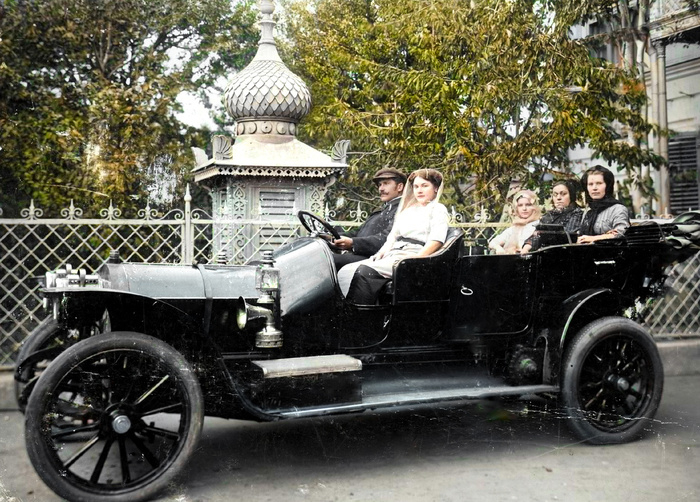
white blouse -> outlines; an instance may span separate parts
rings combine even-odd
[[[520,233],[516,236],[512,235],[517,229],[514,225],[508,228],[500,234],[494,237],[489,243],[489,248],[496,250],[497,254],[504,253],[513,253],[521,250],[526,240],[534,233],[540,220],[536,220],[527,224],[520,228]],[[517,240],[517,249],[505,249],[512,240]]]
[[[449,226],[449,217],[447,209],[444,205],[438,202],[431,202],[424,206],[417,204],[403,210],[397,216],[392,229],[382,249],[385,253],[392,248],[401,247],[401,237],[412,239],[425,243],[431,241],[445,242]]]

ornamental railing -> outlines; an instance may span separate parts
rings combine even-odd
[[[666,17],[676,15],[683,12],[692,10],[688,0],[655,0],[652,4],[650,10],[650,19],[652,22]]]
[[[302,235],[304,231],[292,212],[275,220],[215,220],[205,211],[191,208],[189,194],[185,195],[183,210],[175,210],[159,217],[148,205],[133,219],[122,218],[120,210],[111,206],[101,211],[98,218],[85,218],[81,209],[72,205],[61,212],[61,218],[43,218],[43,211],[33,204],[21,212],[21,218],[0,218],[0,367],[8,367],[13,364],[21,343],[45,316],[38,291],[39,283],[45,272],[70,264],[74,269],[96,270],[116,250],[123,261],[155,263],[211,263],[244,264],[259,258],[260,251],[278,247]],[[646,321],[652,331],[659,337],[700,335],[700,255],[673,270],[673,293],[663,301],[657,302]],[[467,245],[484,247],[490,238],[508,224],[488,222],[488,215],[482,211],[469,223],[461,214],[451,211],[451,224],[464,229]],[[368,213],[359,207],[351,214],[352,221],[336,221],[332,212],[326,210],[325,219],[346,229],[359,225]],[[225,255],[214,256],[214,248],[232,250]]]

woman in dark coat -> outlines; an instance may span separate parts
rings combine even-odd
[[[588,207],[582,221],[578,243],[591,243],[598,240],[622,237],[630,224],[629,213],[626,207],[618,200],[613,197],[614,183],[614,175],[610,170],[602,166],[598,165],[587,170],[582,178],[582,185],[585,190],[586,200]]]
[[[570,234],[578,235],[584,212],[577,204],[578,194],[578,184],[570,180],[561,180],[554,183],[552,189],[552,200],[554,208],[543,215],[540,219],[539,224],[561,225],[566,232]],[[523,246],[523,252],[527,252],[537,250],[541,245],[539,232],[536,231],[533,235],[526,240]]]

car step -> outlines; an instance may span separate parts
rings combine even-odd
[[[332,414],[358,412],[385,408],[428,404],[453,402],[509,396],[536,395],[546,393],[559,393],[559,386],[549,385],[531,385],[519,387],[504,386],[464,389],[450,389],[428,392],[409,392],[384,395],[363,395],[361,402],[351,403],[336,403],[305,408],[270,410],[269,412],[285,418],[297,418],[328,415]]]
[[[264,360],[252,361],[252,363],[261,368],[265,379],[304,376],[311,375],[357,371],[362,369],[362,362],[359,360],[350,356],[341,354],[337,355],[331,355],[291,358],[271,360]]]

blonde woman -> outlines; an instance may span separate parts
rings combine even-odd
[[[532,236],[539,221],[541,215],[541,211],[538,204],[536,194],[529,190],[521,190],[514,197],[512,203],[513,225],[492,239],[489,243],[489,248],[497,254],[514,254],[521,253],[523,246],[528,238]]]
[[[368,281],[383,283],[392,277],[394,264],[402,258],[428,256],[439,250],[445,242],[449,224],[448,212],[445,206],[438,202],[443,188],[443,178],[440,172],[434,169],[420,169],[410,174],[392,229],[385,243],[376,254],[368,259],[345,266],[339,271],[338,278],[341,290],[348,299],[358,304],[372,304],[376,296],[376,288],[362,284]]]

